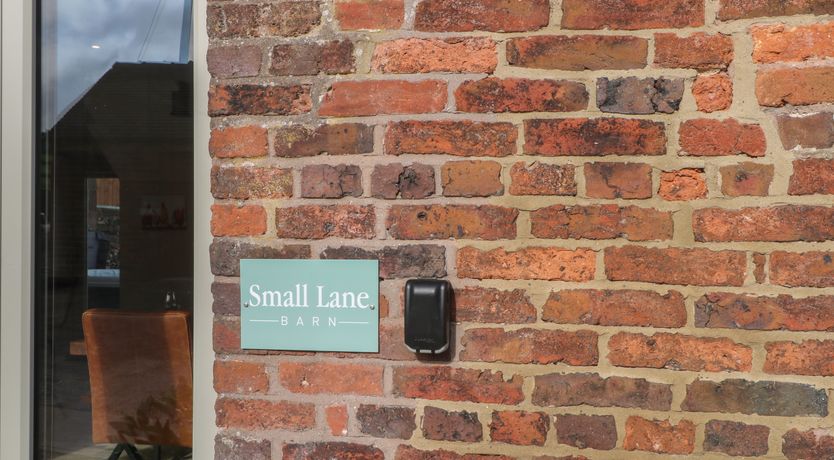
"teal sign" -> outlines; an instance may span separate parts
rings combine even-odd
[[[245,259],[240,261],[241,285],[241,348],[246,349],[260,349],[306,351],[372,352],[378,352],[379,298],[378,260],[309,260]]]

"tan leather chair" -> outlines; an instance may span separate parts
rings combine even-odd
[[[89,309],[82,315],[82,322],[87,353],[92,403],[92,431],[94,443],[114,443],[118,445],[111,458],[116,459],[124,449],[131,458],[139,458],[134,444],[192,447],[192,375],[191,348],[188,323],[190,314],[180,311],[148,312],[102,309]]]

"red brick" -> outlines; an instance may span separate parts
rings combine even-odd
[[[703,286],[718,285],[741,286],[744,282],[747,262],[745,253],[740,251],[713,251],[701,248],[647,248],[638,246],[606,247],[604,259],[606,274],[610,281],[638,281],[662,284],[696,285]]]
[[[597,79],[596,90],[596,103],[600,111],[608,113],[635,114],[673,113],[678,110],[684,93],[684,80],[680,78],[641,78],[632,76],[628,77],[613,78],[603,77]]]
[[[514,457],[494,454],[460,454],[442,449],[430,450],[419,450],[413,447],[404,445],[399,445],[396,451],[395,460],[515,460]]]
[[[820,112],[809,114],[782,114],[776,116],[777,128],[783,147],[787,150],[798,148],[815,149],[824,149],[834,147],[834,114],[827,112]]]
[[[371,195],[376,198],[389,199],[401,198],[406,199],[420,199],[428,197],[435,193],[435,176],[434,169],[431,165],[418,164],[404,165],[400,163],[390,163],[392,164],[376,165],[371,176]]]
[[[597,334],[590,331],[578,331],[572,332],[526,328],[509,331],[498,328],[477,328],[467,330],[462,339],[462,349],[459,359],[467,361],[498,362],[528,364],[546,364],[563,363],[576,366],[591,366],[598,363]]]
[[[446,276],[445,260],[445,247],[438,245],[427,245],[414,244],[410,245],[390,246],[377,249],[352,247],[348,246],[327,248],[321,253],[320,258],[325,259],[346,259],[351,260],[364,259],[379,260],[379,275],[381,279],[404,278],[438,278]]]
[[[494,113],[511,112],[563,112],[583,110],[588,107],[588,92],[582,83],[560,80],[535,80],[519,78],[505,78],[489,77],[484,79],[463,81],[455,92],[457,110],[465,112]]]
[[[834,341],[807,340],[799,343],[787,341],[766,343],[765,347],[767,354],[764,366],[764,372],[771,374],[778,374],[824,376],[834,376]]]
[[[343,74],[352,72],[354,68],[354,48],[353,43],[347,40],[334,40],[323,42],[301,43],[279,44],[272,48],[270,74],[279,76],[316,75],[320,73],[329,74]]]
[[[236,399],[221,397],[215,402],[216,422],[218,427],[234,429],[253,430],[286,430],[301,431],[315,428],[315,406],[311,403],[301,403],[285,401],[276,401],[252,399]]]
[[[761,63],[786,62],[792,62],[834,57],[834,42],[831,38],[834,33],[834,22],[827,22],[789,27],[783,24],[753,25],[750,30],[753,40],[753,61]]]
[[[795,428],[787,432],[782,438],[782,452],[788,460],[804,460],[829,458],[834,456],[834,432],[829,428],[822,428],[810,429],[806,431],[800,431]]]
[[[671,328],[683,327],[686,323],[687,315],[682,294],[674,290],[663,295],[650,291],[628,290],[606,290],[576,289],[551,292],[543,307],[542,320],[551,322],[573,324],[583,324],[609,326],[633,326]]]
[[[506,52],[508,63],[515,66],[545,69],[552,69],[576,71],[589,70],[621,70],[642,68],[646,66],[648,41],[643,38],[624,36],[609,36],[591,35],[563,36],[537,36],[508,39]]]
[[[359,444],[342,442],[309,442],[305,444],[284,444],[282,451],[282,460],[308,460],[329,459],[362,460],[384,460],[385,456],[382,450],[372,445]]]
[[[727,69],[734,57],[732,38],[728,35],[697,32],[685,37],[681,37],[674,33],[655,33],[655,65],[659,67],[674,68],[691,68],[702,71],[706,70]]]
[[[286,198],[292,196],[293,180],[292,170],[283,168],[221,165],[212,167],[211,174],[211,187],[212,195],[218,199],[231,199],[244,200],[254,198]]]
[[[504,187],[501,181],[501,164],[493,161],[456,161],[443,164],[441,168],[443,195],[453,197],[485,197],[503,194]]]
[[[699,75],[693,84],[692,89],[692,93],[699,111],[709,113],[725,110],[731,108],[733,97],[733,86],[731,77],[724,73],[707,75]]]
[[[834,194],[834,160],[826,159],[803,159],[793,161],[793,173],[790,179],[788,193],[792,195],[827,194]]]
[[[279,369],[280,383],[292,393],[315,394],[323,393],[334,394],[353,394],[374,396],[383,395],[383,367],[375,365],[330,363],[318,362],[313,363],[281,362]]]
[[[440,72],[477,73],[492,73],[497,65],[497,56],[496,43],[492,39],[480,37],[465,38],[433,39],[408,38],[382,42],[375,46],[371,64],[372,70],[376,72],[391,73],[417,73]]]
[[[346,30],[365,30],[400,29],[404,20],[404,0],[337,0],[335,4],[335,13],[341,29]]]
[[[517,445],[535,445],[540,446],[544,445],[550,426],[549,418],[547,414],[540,412],[510,411],[495,411],[492,415],[492,421],[490,424],[490,437],[493,442],[499,442]]]
[[[423,0],[417,6],[414,27],[417,31],[440,32],[465,32],[477,30],[496,32],[520,32],[540,29],[548,24],[550,8],[548,0],[522,0],[518,1],[502,0]]]
[[[529,247],[511,251],[500,248],[489,250],[483,250],[471,247],[465,247],[458,250],[457,259],[458,276],[462,278],[491,279],[530,279],[576,281],[588,281],[593,279],[595,271],[595,252],[589,249],[581,248],[573,250],[554,247]]]
[[[621,207],[612,204],[606,205],[571,206],[555,205],[530,212],[531,232],[536,238],[605,239],[624,238],[631,241],[668,240],[673,236],[672,213],[649,208],[642,208],[634,206]]]
[[[523,289],[505,290],[474,286],[468,286],[455,290],[455,297],[454,320],[465,322],[498,323],[531,323],[536,321],[536,309]]]
[[[825,331],[834,331],[834,296],[820,296],[799,298],[783,295],[773,297],[726,293],[707,293],[695,302],[695,325],[699,327],[720,328],[733,328],[755,330]]]
[[[697,169],[689,168],[673,171],[662,171],[660,177],[660,185],[658,191],[658,195],[665,200],[670,201],[685,201],[706,198],[707,194],[707,187],[705,174],[703,169]]]
[[[464,411],[448,411],[438,408],[430,406],[425,406],[422,421],[422,427],[423,437],[430,440],[443,441],[480,442],[483,438],[483,428],[477,413]]]
[[[816,388],[808,384],[788,382],[762,381],[751,381],[739,379],[729,379],[717,382],[698,379],[687,386],[686,397],[681,406],[684,411],[697,412],[714,412],[752,414],[789,417],[800,416],[811,416],[824,417],[828,415],[828,398],[825,390]]]
[[[583,118],[566,118],[564,119],[534,119],[525,121],[525,142],[524,151],[529,154],[551,156],[591,156],[614,155],[662,155],[666,153],[666,136],[663,122],[638,119],[604,118],[593,119]]]
[[[769,164],[760,164],[748,162],[733,165],[723,166],[720,168],[722,193],[726,196],[768,196],[770,185],[774,176],[774,166]]]
[[[817,15],[834,14],[834,5],[828,0],[785,0],[781,1],[763,0],[721,0],[717,19],[728,20],[772,16],[787,16],[801,14],[813,14]]]
[[[415,416],[415,412],[414,408],[390,406],[381,406],[366,404],[361,404],[356,411],[356,419],[359,424],[359,428],[362,433],[378,438],[410,439],[416,427]]]
[[[209,37],[213,39],[287,36],[286,37],[302,35],[308,33],[319,24],[321,15],[318,3],[313,1],[294,1],[290,2],[258,3],[254,4],[216,3],[208,6],[207,28]]]
[[[770,107],[780,107],[786,105],[799,106],[834,102],[834,66],[822,66],[821,67],[760,69],[757,73],[755,88],[756,95],[760,105]]]
[[[325,417],[330,433],[334,436],[346,436],[347,434],[348,420],[347,405],[333,405],[325,408]]]
[[[510,173],[511,180],[510,195],[547,195],[570,196],[576,195],[577,189],[575,178],[575,167],[571,165],[548,164],[536,162],[528,164],[524,162],[513,163]]]
[[[771,283],[784,286],[794,287],[798,286],[819,287],[834,287],[834,263],[832,263],[834,252],[813,251],[801,253],[793,253],[781,251],[773,251],[770,256],[770,269],[769,278]]]
[[[290,244],[274,247],[270,246],[253,244],[236,240],[215,239],[210,246],[210,256],[212,273],[221,276],[239,276],[239,260],[248,258],[253,259],[307,259],[311,257],[310,246],[298,244]]]
[[[390,123],[386,128],[384,144],[386,154],[394,155],[407,154],[443,154],[459,156],[478,156],[501,157],[514,154],[516,150],[517,128],[510,123],[490,123],[476,122],[468,121],[410,121]]]
[[[375,212],[373,206],[346,205],[303,205],[301,206],[276,209],[276,235],[280,238],[319,239],[331,237],[350,238],[362,238],[369,239],[375,237]]]
[[[265,365],[262,363],[239,361],[230,361],[216,360],[213,367],[214,383],[214,388],[217,393],[231,393],[242,394],[265,393],[269,390],[269,380],[266,370]]]
[[[257,157],[266,156],[268,152],[267,133],[266,129],[260,126],[245,126],[241,127],[222,127],[211,130],[211,135],[209,143],[209,151],[212,156],[218,158]]]
[[[488,205],[435,205],[421,206],[394,206],[389,210],[386,225],[389,235],[396,239],[482,239],[486,240],[507,239],[514,239],[516,235],[516,220],[519,214],[517,209]]]
[[[599,415],[567,414],[565,415],[557,415],[555,421],[558,443],[572,446],[582,449],[610,450],[615,448],[617,443],[617,433],[615,419],[610,415]]]
[[[641,367],[663,369],[713,372],[728,371],[750,372],[752,365],[752,351],[750,347],[736,343],[727,338],[708,338],[666,333],[656,333],[651,336],[621,332],[613,336],[608,342],[609,352],[608,359],[614,366],[625,367]]]
[[[535,385],[532,397],[533,404],[540,406],[560,407],[586,405],[596,407],[613,407],[636,408],[664,411],[670,410],[672,401],[671,385],[651,382],[643,379],[614,376],[603,378],[598,374],[581,373],[577,374],[557,374],[539,375],[535,377]]]
[[[597,163],[587,163],[583,166],[586,185],[586,196],[592,198],[598,198],[613,199],[617,198],[628,199],[643,199],[650,198],[652,194],[652,168],[649,164],[637,163],[595,162]]]
[[[274,132],[273,142],[276,155],[280,157],[288,157],[293,158],[315,156],[320,154],[339,155],[369,153],[373,151],[373,126],[351,123],[343,123],[341,124],[310,126],[296,125],[279,128]]]
[[[834,208],[818,206],[785,205],[765,208],[744,208],[737,210],[714,208],[706,208],[693,211],[693,227],[696,241],[772,241],[777,242],[800,241],[825,241],[834,239],[834,228],[831,224],[834,219]]]
[[[406,81],[398,80],[363,80],[359,81],[340,81],[334,82],[326,93],[319,109],[319,115],[326,117],[332,116],[337,117],[366,116],[385,114],[408,114],[433,113],[442,111],[446,104],[447,94],[446,83],[438,80]]]
[[[262,57],[262,51],[260,47],[256,46],[229,46],[219,47],[211,47],[207,53],[207,64],[209,72],[214,78],[235,78],[256,76],[260,73]]]
[[[231,205],[212,205],[211,231],[213,236],[252,236],[261,235],[266,232],[266,211],[262,206],[254,205],[241,206]]]
[[[211,87],[209,93],[209,104],[208,111],[210,116],[241,115],[296,115],[309,112],[312,108],[311,89],[310,85],[298,85],[286,86],[247,84],[231,85],[217,84]]]
[[[690,454],[694,451],[695,433],[695,425],[690,421],[684,419],[673,425],[667,420],[648,420],[638,416],[630,416],[626,422],[626,430],[623,448],[630,451],[638,450],[658,453],[682,455]]]
[[[466,401],[480,403],[515,405],[524,400],[522,388],[523,378],[517,375],[506,381],[501,371],[457,368],[438,366],[424,367],[395,367],[393,373],[393,394],[400,397],[454,401]]]
[[[336,165],[317,164],[305,166],[301,172],[301,197],[306,198],[341,198],[347,196],[360,197],[363,191],[361,181],[362,172],[359,166],[342,164]]]
[[[631,30],[661,28],[673,28],[696,27],[703,25],[705,20],[704,0],[670,0],[660,3],[649,3],[639,0],[564,0],[562,6],[562,27],[568,29],[610,29]]]
[[[679,145],[686,154],[694,156],[715,156],[744,154],[753,157],[759,157],[764,155],[766,151],[766,142],[763,129],[757,124],[743,124],[731,118],[722,120],[708,119],[689,120],[682,123],[679,132]]]
[[[766,278],[766,266],[767,258],[766,254],[758,253],[754,253],[752,258],[754,265],[754,278],[757,283],[764,283]]]
[[[704,450],[710,452],[721,452],[733,456],[762,456],[768,453],[768,441],[770,430],[767,426],[757,425],[750,425],[738,422],[715,420],[710,420],[705,426],[705,437],[703,445]]]

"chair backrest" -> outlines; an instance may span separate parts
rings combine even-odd
[[[180,446],[190,447],[192,440],[192,364],[188,322],[190,314],[179,311],[149,312],[103,309],[90,309],[83,314],[82,319],[91,387],[93,443],[123,443]]]

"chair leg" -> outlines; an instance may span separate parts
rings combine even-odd
[[[154,448],[156,460],[162,460],[162,446],[160,445],[158,445],[154,447]]]
[[[143,460],[142,457],[135,446],[131,444],[127,444],[125,448],[126,451],[129,459],[132,460]]]
[[[108,458],[108,460],[117,460],[120,456],[121,454],[124,450],[126,445],[124,444],[118,444],[114,449],[111,454]]]

